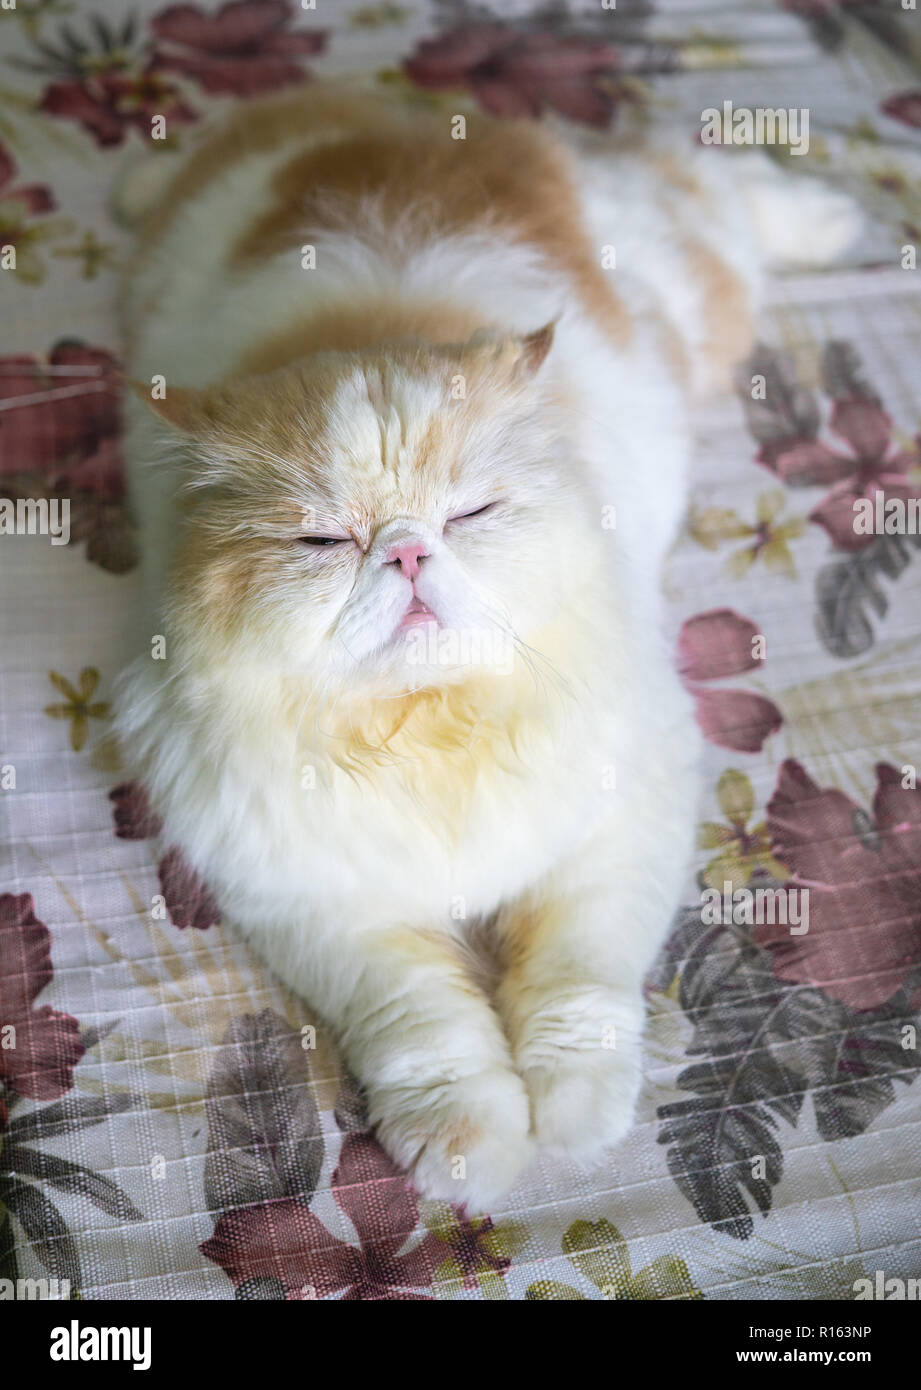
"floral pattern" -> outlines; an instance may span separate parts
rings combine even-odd
[[[295,11],[289,0],[231,0],[211,15],[197,5],[182,4],[169,7],[153,20],[151,28],[158,43],[151,63],[155,71],[177,73],[191,78],[210,94],[227,93],[242,97],[257,95],[304,79],[303,59],[323,51],[325,36],[318,32],[294,32],[291,26]]]
[[[419,86],[433,88],[466,88],[485,111],[497,117],[538,117],[546,108],[577,121],[600,127],[609,123],[617,102],[617,89],[610,78],[618,65],[618,51],[607,43],[583,38],[563,38],[547,33],[533,33],[503,24],[483,24],[451,30],[435,39],[423,40],[404,65],[404,71]]]
[[[679,1003],[695,1027],[687,1056],[697,1059],[678,1076],[678,1087],[693,1097],[659,1106],[659,1142],[668,1146],[669,1168],[700,1216],[718,1230],[744,1242],[755,1234],[751,1205],[767,1216],[784,1172],[784,1152],[776,1133],[779,1119],[794,1127],[802,1119],[805,1096],[811,1094],[818,1131],[825,1141],[861,1134],[897,1097],[896,1083],[912,1084],[921,1065],[918,1049],[904,1046],[914,1033],[921,996],[921,937],[917,913],[921,842],[918,835],[919,793],[905,788],[894,768],[880,764],[873,819],[836,788],[820,789],[797,761],[784,761],[768,808],[767,833],[775,861],[759,856],[747,886],[793,904],[791,893],[808,894],[809,918],[806,931],[791,933],[794,911],[754,921],[754,908],[725,893],[736,883],[716,884],[712,872],[701,881],[722,895],[720,910],[708,916],[697,906],[687,908],[660,964],[659,986],[677,978]],[[730,794],[744,812],[751,804],[750,789],[736,781]]]
[[[862,498],[874,503],[879,492],[884,503],[893,497],[904,502],[921,496],[921,489],[911,483],[907,475],[921,463],[918,449],[898,450],[892,444],[892,422],[874,396],[856,394],[835,399],[828,424],[830,432],[849,446],[849,452],[840,452],[817,436],[767,440],[758,452],[757,461],[774,470],[788,487],[835,484],[808,518],[824,527],[836,548],[857,551],[872,543],[873,536],[855,529],[855,503]],[[848,354],[847,345],[835,344],[828,350],[842,349]],[[857,380],[856,391],[867,389]]]
[[[735,751],[756,752],[761,750],[766,739],[782,725],[782,714],[773,701],[751,691],[706,688],[700,683],[741,675],[760,668],[762,660],[757,643],[764,640],[752,621],[728,609],[720,609],[696,615],[685,622],[679,635],[677,666],[690,691],[694,694],[697,719],[702,731],[711,742]]]
[[[765,820],[750,828],[749,823],[755,809],[755,793],[749,778],[737,769],[728,768],[720,775],[716,788],[716,798],[725,818],[724,822],[703,821],[699,826],[698,839],[699,848],[717,852],[701,872],[701,881],[707,887],[722,891],[725,885],[744,888],[759,871],[785,881],[788,876],[785,866],[775,857],[770,830]]]
[[[160,79],[138,47],[135,18],[129,17],[118,29],[99,16],[94,16],[84,37],[65,25],[60,26],[58,44],[32,37],[37,56],[30,61],[33,69],[55,77],[43,90],[39,108],[50,116],[76,121],[100,146],[120,145],[131,128],[149,134],[152,116],[161,115],[170,123],[196,120],[196,112],[183,101],[176,86]]]
[[[792,579],[796,577],[794,560],[788,544],[804,533],[805,523],[802,517],[792,517],[784,521],[780,520],[787,502],[781,490],[775,489],[758,495],[755,508],[756,518],[754,523],[745,522],[730,508],[711,508],[692,510],[688,525],[689,532],[705,549],[716,550],[725,541],[744,540],[746,544],[731,554],[726,569],[733,578],[741,578],[760,560],[768,570],[781,573]]]
[[[86,558],[113,574],[125,573],[136,565],[134,529],[127,511],[120,444],[120,406],[117,359],[111,353],[74,339],[59,340],[44,360],[27,353],[0,358],[0,498],[67,496],[70,503],[70,543],[86,542]]]
[[[46,1004],[35,1008],[35,999],[53,980],[50,931],[36,916],[31,895],[0,894],[0,1277],[16,1280],[19,1274],[19,1231],[43,1268],[57,1280],[59,1297],[78,1297],[82,1282],[82,1262],[75,1238],[49,1194],[48,1188],[76,1195],[127,1224],[144,1218],[120,1187],[102,1174],[41,1148],[43,1141],[101,1123],[130,1105],[129,1094],[107,1098],[70,1097],[76,1067],[99,1038],[95,1030],[82,1030],[76,1018]],[[35,1109],[21,1110],[23,1098],[40,1103]]]
[[[93,668],[85,668],[81,671],[77,689],[64,677],[56,672],[49,672],[49,679],[54,686],[66,699],[62,702],[57,702],[45,707],[45,713],[53,718],[67,720],[70,725],[70,743],[74,752],[79,752],[86,742],[90,719],[105,719],[109,717],[110,709],[108,702],[92,700],[100,679],[99,672]]]
[[[893,94],[881,103],[881,110],[888,116],[914,127],[921,127],[921,90],[911,90]]]
[[[59,1099],[73,1085],[73,1070],[84,1054],[77,1020],[46,1005],[35,1009],[34,999],[53,979],[48,929],[35,917],[31,895],[0,895],[0,958],[3,968],[0,977],[0,1017],[4,1031],[4,1045],[0,1052],[0,1079],[5,1090],[37,1100]]]
[[[636,1272],[632,1271],[628,1243],[617,1229],[607,1220],[603,1218],[596,1222],[581,1220],[574,1223],[563,1236],[562,1249],[576,1271],[600,1292],[604,1298],[629,1301],[666,1298],[698,1300],[703,1296],[693,1285],[686,1263],[679,1258],[662,1256]],[[530,1300],[582,1300],[587,1296],[572,1286],[543,1280],[530,1285],[525,1296]]]
[[[875,518],[892,504],[921,505],[921,455],[915,434],[907,447],[894,443],[892,421],[865,375],[857,348],[846,340],[826,343],[822,358],[823,385],[832,404],[825,420],[820,397],[797,380],[795,366],[786,355],[760,346],[739,372],[740,391],[752,433],[759,445],[754,460],[772,471],[789,488],[827,490],[809,514],[809,520],[824,528],[835,550],[846,557],[821,568],[816,579],[817,628],[831,654],[842,657],[861,654],[873,644],[875,633],[866,611],[868,606],[884,614],[889,603],[877,580],[882,574],[896,578],[910,562],[910,548],[921,541],[917,531],[880,532]],[[860,503],[870,507],[873,530],[856,523]],[[761,382],[763,392],[748,394],[748,382]],[[849,447],[845,451],[835,441],[835,437]]]
[[[153,116],[165,117],[165,145],[181,150],[211,111],[304,81],[347,73],[446,116],[475,108],[505,119],[548,119],[565,137],[576,126],[633,130],[665,113],[692,142],[730,75],[749,106],[776,105],[775,51],[740,3],[688,16],[651,0],[605,8],[569,3],[516,8],[459,0],[304,9],[292,0],[210,0],[74,6],[59,0],[22,0],[0,14],[6,62],[0,132],[0,252],[8,330],[0,359],[0,498],[70,499],[70,546],[0,546],[4,593],[1,673],[0,797],[15,796],[14,841],[0,895],[0,1278],[46,1273],[69,1282],[71,1296],[301,1300],[853,1298],[855,1280],[878,1267],[914,1278],[918,1245],[903,1230],[918,1165],[921,849],[918,773],[918,537],[856,530],[854,503],[912,503],[921,496],[921,396],[910,250],[921,245],[921,84],[912,14],[855,0],[777,0],[771,23],[810,99],[811,145],[799,165],[856,191],[873,225],[845,271],[785,281],[783,302],[762,314],[763,341],[738,371],[738,399],[716,402],[703,423],[687,525],[668,567],[670,641],[707,741],[697,847],[682,910],[648,981],[647,1077],[637,1125],[595,1176],[544,1156],[503,1208],[482,1216],[420,1198],[381,1150],[328,1028],[223,927],[214,897],[169,843],[144,790],[120,765],[107,711],[138,559],[122,478],[115,276],[130,247],[106,209],[116,170],[150,139]],[[751,908],[760,894],[809,907],[808,930]],[[102,1214],[116,1243],[100,1240]]]
[[[218,908],[211,893],[175,846],[168,846],[158,861],[157,871],[163,903],[174,925],[180,928],[193,927],[204,931],[219,920]],[[127,840],[140,840],[159,837],[162,827],[160,819],[150,808],[146,792],[138,783],[122,783],[110,791],[109,798],[112,803],[116,837]]]
[[[338,1296],[346,1300],[417,1300],[431,1298],[430,1287],[444,1248],[434,1235],[427,1233],[407,1252],[399,1252],[418,1223],[418,1202],[404,1175],[398,1173],[374,1140],[368,1137],[350,1135],[344,1140],[340,1158],[332,1179],[332,1195],[357,1234],[357,1244],[337,1240],[301,1201],[291,1199],[248,1206],[221,1217],[212,1238],[202,1246],[203,1252],[221,1266],[239,1290],[250,1281],[270,1281],[282,1286],[285,1298]]]
[[[42,243],[67,224],[47,217],[57,207],[51,189],[44,184],[36,183],[25,185],[18,182],[16,162],[10,152],[0,142],[0,246],[6,259],[14,254],[16,274],[27,284],[40,284],[44,277],[45,268],[41,253]]]
[[[774,970],[779,979],[817,986],[852,1009],[863,1010],[881,1006],[903,987],[921,963],[921,791],[894,767],[881,763],[875,768],[877,783],[871,816],[837,788],[819,788],[801,765],[791,760],[784,763],[768,809],[768,828],[774,848],[792,872],[789,885],[812,894],[810,931],[794,938],[777,924],[757,926],[753,938],[771,950]]]

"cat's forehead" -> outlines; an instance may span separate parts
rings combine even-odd
[[[475,491],[519,450],[508,448],[510,427],[520,444],[527,430],[508,408],[515,398],[502,381],[476,375],[462,359],[421,351],[396,359],[383,356],[371,361],[322,363],[310,369],[287,372],[248,384],[245,395],[221,396],[217,430],[219,451],[240,463],[237,474],[246,491],[268,498],[271,493],[299,502],[306,496],[323,499],[337,510],[357,505],[370,514],[402,501],[424,509],[460,492]]]
[[[459,375],[444,369],[437,372],[413,371],[410,367],[392,366],[386,369],[358,368],[337,382],[330,394],[323,418],[324,454],[351,479],[387,492],[423,484],[455,481],[476,430],[478,412],[465,408],[467,403],[457,392]]]

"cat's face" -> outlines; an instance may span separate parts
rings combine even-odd
[[[549,423],[538,373],[553,334],[548,330],[522,340],[477,340],[463,348],[399,348],[385,354],[327,354],[267,376],[203,393],[174,392],[160,410],[192,438],[189,502],[173,575],[171,609],[188,632],[225,659],[268,664],[285,674],[308,677],[328,692],[346,687],[386,695],[461,679],[470,671],[509,674],[570,601],[586,551],[587,518],[565,446]]]

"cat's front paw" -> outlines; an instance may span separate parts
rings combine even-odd
[[[380,1142],[397,1164],[408,1172],[417,1191],[425,1197],[465,1206],[471,1214],[485,1213],[507,1193],[531,1157],[528,1098],[521,1078],[509,1069],[496,1068],[453,1080],[434,1079],[428,1084],[379,1092],[371,1098],[371,1113]]]
[[[540,1148],[569,1156],[580,1162],[591,1163],[622,1138],[632,1126],[642,1078],[640,1046],[637,1042],[619,1049],[602,1047],[587,1050],[562,1047],[547,1050],[539,1062],[525,1067],[523,1074],[531,1104],[533,1133]]]

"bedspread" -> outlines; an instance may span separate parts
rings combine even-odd
[[[294,0],[166,5],[147,0],[24,0],[0,11],[0,511],[0,1279],[47,1278],[49,1292],[86,1298],[619,1299],[856,1298],[884,1278],[921,1277],[921,1055],[916,1034],[921,1003],[920,556],[921,293],[921,18],[894,2],[740,0],[468,5],[462,0],[297,5]],[[327,1029],[221,926],[207,890],[160,835],[139,787],[127,780],[108,729],[112,681],[130,649],[136,558],[119,457],[117,273],[129,241],[107,211],[110,186],[163,116],[166,141],[182,145],[204,114],[287,84],[345,75],[388,87],[408,103],[600,126],[668,121],[691,143],[708,108],[809,110],[808,149],[786,159],[855,193],[868,214],[865,236],[844,266],[774,279],[756,347],[729,393],[699,412],[691,507],[666,575],[670,640],[708,742],[697,851],[672,936],[649,979],[646,1077],[636,1128],[591,1172],[543,1157],[488,1218],[418,1198],[377,1145]],[[70,534],[16,535],[18,498],[53,525],[59,498],[70,499]]]

